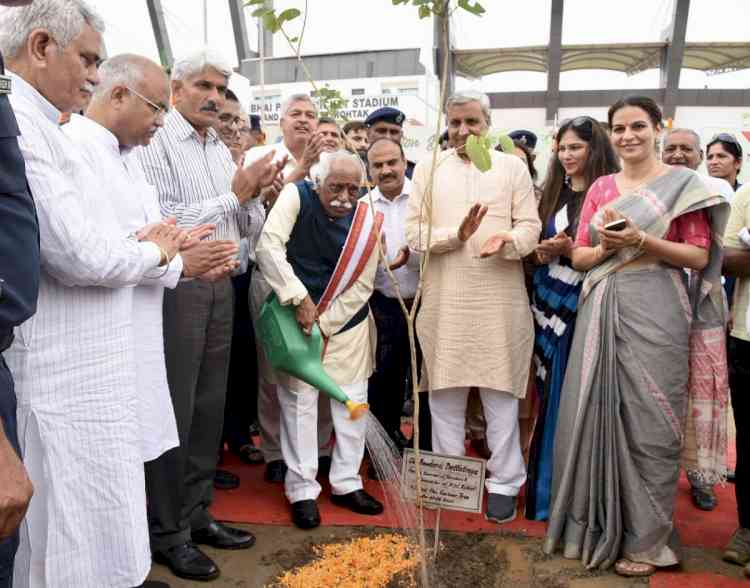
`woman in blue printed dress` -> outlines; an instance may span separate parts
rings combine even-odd
[[[549,514],[553,449],[560,396],[572,338],[583,274],[572,268],[570,258],[582,205],[589,187],[597,178],[619,171],[619,165],[607,133],[597,121],[587,116],[581,116],[563,123],[556,135],[557,152],[548,172],[539,208],[540,217],[544,227],[541,241],[534,254],[534,260],[538,267],[534,273],[532,309],[536,327],[534,358],[538,412],[530,449],[526,490],[526,518],[534,520],[546,520]]]

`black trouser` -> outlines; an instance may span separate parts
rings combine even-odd
[[[735,489],[739,523],[740,527],[750,529],[750,342],[729,336],[728,345],[729,381],[731,391],[732,405],[736,430],[736,455],[737,459],[735,471],[736,479]]]
[[[235,450],[251,442],[249,431],[250,425],[257,419],[257,397],[258,391],[257,362],[254,332],[251,319],[248,299],[252,268],[246,272],[231,279],[234,292],[234,318],[229,369],[222,441]]]
[[[17,436],[16,419],[16,399],[11,375],[0,353],[0,416],[6,437],[15,450],[20,454]],[[18,533],[16,532],[11,537],[0,542],[0,588],[10,588],[12,585],[14,556],[18,547]]]
[[[226,278],[213,283],[197,280],[180,283],[174,290],[166,290],[164,301],[164,333],[167,376],[177,424],[180,445],[145,465],[148,500],[148,511],[152,550],[162,550],[191,540],[191,530],[205,529],[213,520],[208,510],[213,498],[213,485],[224,413],[233,319],[233,292],[230,280]]]
[[[412,385],[411,360],[407,322],[397,299],[389,298],[375,291],[370,300],[370,305],[377,327],[376,369],[370,378],[368,388],[368,400],[371,411],[391,437],[395,438],[395,433],[400,430],[401,416],[405,391],[411,396]],[[431,450],[431,419],[427,393],[421,393],[419,422],[420,434],[420,447],[425,450]],[[418,374],[421,363],[421,353],[418,348]]]

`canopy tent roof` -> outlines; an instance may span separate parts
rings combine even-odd
[[[614,70],[632,75],[648,69],[660,68],[668,43],[652,43],[591,45],[562,45],[561,71],[567,71],[593,69]],[[476,78],[501,72],[520,71],[548,72],[548,46],[510,48],[454,50],[456,73],[465,77]],[[682,67],[704,71],[710,75],[750,68],[750,43],[713,43],[686,43]]]

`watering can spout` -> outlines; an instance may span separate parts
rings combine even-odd
[[[297,323],[294,307],[281,305],[275,294],[271,294],[261,308],[259,320],[259,332],[264,350],[269,362],[274,369],[284,372],[308,384],[345,405],[349,411],[351,419],[355,420],[364,415],[370,407],[365,403],[355,403],[346,394],[330,377],[323,367],[321,359],[323,348],[323,341],[319,328],[314,324],[311,335],[305,335]]]

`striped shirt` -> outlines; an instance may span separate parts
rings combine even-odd
[[[149,145],[138,150],[138,155],[147,179],[157,190],[162,216],[175,217],[179,226],[187,228],[206,223],[216,224],[216,229],[209,238],[238,241],[245,236],[250,243],[255,243],[265,221],[265,212],[259,198],[254,198],[242,206],[230,187],[236,168],[228,148],[222,143],[214,129],[209,129],[204,142],[195,129],[174,107],[166,117],[164,127],[157,132]]]

